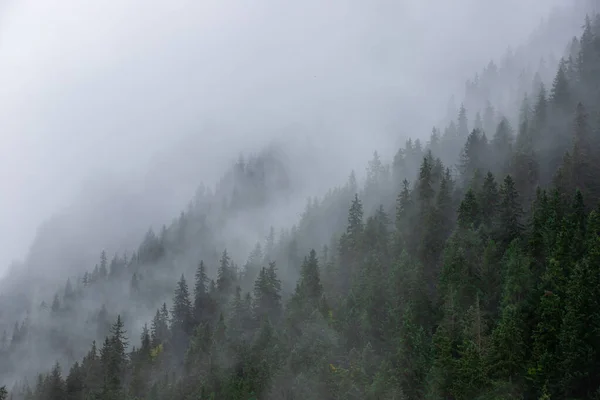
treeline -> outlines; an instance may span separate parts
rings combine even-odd
[[[273,233],[265,246],[257,246],[244,267],[235,266],[226,250],[215,260],[198,262],[191,290],[184,274],[178,281],[171,306],[162,304],[139,338],[129,338],[122,317],[115,318],[103,343],[93,344],[87,355],[64,371],[59,364],[33,382],[21,382],[11,393],[12,399],[403,399],[600,399],[600,330],[600,161],[595,157],[600,147],[600,17],[586,19],[583,33],[560,63],[551,87],[536,83],[538,91],[522,101],[515,129],[509,118],[490,113],[489,122],[475,120],[470,127],[465,107],[443,133],[435,129],[427,146],[410,141],[387,167],[375,156],[369,166],[367,183],[360,190],[354,177],[320,201],[311,200],[299,224],[276,240]],[[150,236],[148,249],[161,249],[161,237]],[[209,279],[208,265],[218,264],[216,277]],[[285,279],[297,276],[296,287],[286,288]],[[135,293],[140,283],[133,277],[129,285]],[[148,250],[157,260],[165,256]],[[91,279],[104,273],[101,266]]]
[[[213,189],[201,186],[185,211],[169,224],[157,230],[148,229],[136,250],[120,254],[109,254],[102,250],[97,264],[75,276],[60,276],[57,281],[64,280],[65,284],[47,298],[41,298],[34,282],[24,280],[25,285],[15,293],[28,291],[28,296],[17,296],[13,293],[3,293],[4,305],[0,311],[0,382],[11,382],[15,377],[20,378],[39,372],[41,366],[48,368],[58,359],[62,365],[70,365],[85,355],[92,340],[102,341],[109,331],[111,324],[119,314],[126,325],[133,326],[136,337],[140,331],[139,321],[151,318],[155,309],[172,295],[173,277],[183,273],[192,274],[196,260],[203,258],[210,265],[209,274],[213,277],[220,255],[218,249],[224,248],[226,242],[235,245],[236,222],[259,219],[267,206],[288,194],[290,182],[280,158],[273,149],[267,149],[257,154],[239,159]],[[239,257],[253,248],[245,244],[234,248],[233,257]],[[273,230],[265,246],[265,251],[273,251],[277,238]],[[252,227],[241,232],[241,237],[256,237]]]

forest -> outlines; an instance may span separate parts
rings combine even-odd
[[[65,277],[63,286],[53,297],[33,305],[25,318],[13,322],[0,337],[0,366],[0,400],[132,400],[195,399],[267,400],[348,399],[393,400],[408,399],[489,400],[512,399],[600,399],[600,162],[596,157],[600,152],[600,15],[589,15],[578,38],[564,38],[567,49],[551,68],[547,63],[524,77],[492,62],[467,85],[467,97],[443,129],[434,128],[426,143],[411,138],[388,164],[375,152],[361,183],[352,172],[346,183],[329,191],[323,198],[311,198],[296,225],[276,231],[275,226],[241,263],[236,243],[227,243],[226,232],[236,229],[235,222],[271,201],[275,193],[288,196],[290,183],[278,157],[268,150],[239,160],[214,189],[202,188],[184,212],[157,232],[150,229],[134,252],[110,255],[100,248],[98,263],[77,277]],[[53,354],[53,368],[14,376],[15,366],[35,352]],[[495,105],[497,93],[509,76],[518,75],[511,104]]]

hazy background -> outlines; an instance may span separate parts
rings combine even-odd
[[[12,259],[23,257],[40,223],[59,210],[76,210],[82,217],[100,209],[102,217],[79,223],[96,225],[97,230],[125,237],[178,214],[201,181],[212,183],[240,151],[255,150],[274,139],[286,143],[293,139],[296,160],[305,151],[314,151],[319,162],[312,162],[315,190],[339,182],[351,168],[361,168],[374,149],[393,152],[404,137],[427,137],[436,118],[444,114],[449,95],[462,90],[464,80],[506,48],[507,43],[520,44],[536,24],[553,6],[568,0],[400,0],[260,1],[254,2],[226,0],[183,1],[127,0],[93,3],[76,1],[0,0],[0,238],[0,273]]]

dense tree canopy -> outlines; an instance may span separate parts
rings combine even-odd
[[[279,174],[274,183],[265,177],[264,160],[239,161],[221,184],[231,195],[216,201],[212,194],[199,195],[191,208],[158,234],[150,229],[134,254],[109,256],[102,250],[97,265],[77,280],[66,278],[66,286],[34,312],[44,322],[46,339],[65,354],[49,371],[19,378],[10,392],[0,387],[0,400],[217,399],[587,399],[600,398],[600,161],[594,156],[600,149],[600,17],[586,18],[582,36],[571,44],[548,88],[538,73],[515,104],[516,115],[499,115],[489,98],[480,109],[468,109],[463,103],[445,130],[434,129],[428,144],[410,139],[387,166],[375,152],[364,186],[359,185],[353,172],[345,185],[332,190],[322,199],[310,199],[298,224],[278,236],[272,227],[264,243],[257,244],[245,264],[238,266],[229,250],[215,251],[220,242],[211,235],[226,214],[269,201],[266,186],[288,187]],[[42,325],[31,317],[17,323],[0,337],[0,375],[11,369]],[[67,323],[82,315],[78,308],[83,301],[97,307],[85,317],[92,332],[87,354],[75,354]],[[129,314],[92,300],[117,290],[127,294]],[[135,309],[153,309],[149,321],[139,321]],[[485,81],[502,72],[492,63],[486,67]],[[481,97],[479,80],[470,83],[469,90]],[[129,337],[127,331],[142,325],[140,337]],[[173,296],[169,307],[159,294],[167,291]]]

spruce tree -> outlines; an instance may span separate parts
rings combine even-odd
[[[474,228],[475,230],[478,226],[480,221],[480,212],[479,205],[476,198],[474,191],[471,189],[469,189],[459,207],[458,212],[458,224],[460,228],[465,229]]]
[[[492,172],[496,174],[503,175],[509,172],[510,162],[513,152],[514,132],[509,122],[506,118],[502,118],[495,130],[495,132],[491,142],[490,161]]]
[[[457,127],[458,131],[457,133],[459,138],[464,140],[468,136],[469,132],[468,125],[467,112],[463,104],[461,104],[461,105],[458,116],[458,123]]]
[[[409,182],[405,179],[402,183],[402,189],[397,198],[396,203],[396,212],[395,225],[396,229],[395,250],[396,255],[399,255],[405,249],[414,252],[414,246],[412,243],[416,241],[412,235],[411,236],[414,214],[414,207],[411,195]]]
[[[510,175],[507,174],[500,189],[500,198],[496,228],[496,237],[504,246],[508,246],[511,241],[519,236],[523,232],[524,228],[522,221],[523,213],[521,206],[519,195],[515,187],[514,181]]]
[[[233,288],[234,280],[234,276],[231,263],[231,260],[226,250],[224,250],[221,256],[219,263],[217,282],[217,289],[220,294],[226,294],[230,293]]]
[[[209,279],[206,272],[206,268],[203,261],[201,261],[196,271],[195,276],[194,294],[193,313],[196,324],[207,321],[209,321],[216,317],[215,313],[216,311],[216,306],[209,292]]]
[[[100,278],[106,278],[108,275],[108,268],[106,252],[102,250],[100,258],[99,275]]]
[[[499,196],[497,183],[494,176],[491,172],[488,172],[485,178],[480,192],[478,198],[478,206],[482,223],[488,233],[491,231],[497,213],[498,205],[498,198]]]
[[[254,314],[258,319],[262,319],[266,317],[274,321],[278,318],[281,311],[281,282],[278,278],[276,272],[276,267],[274,262],[270,263],[268,268],[262,268],[254,285]]]
[[[72,365],[66,380],[65,385],[65,390],[66,394],[65,398],[68,400],[78,400],[83,398],[83,394],[85,387],[85,372],[78,362]]]
[[[66,396],[65,383],[61,373],[61,367],[57,362],[52,369],[48,378],[46,391],[47,395],[46,398],[49,400],[64,400]]]
[[[300,277],[295,289],[294,298],[298,303],[305,305],[310,305],[313,309],[317,306],[322,294],[322,283],[321,285],[318,261],[315,250],[310,250],[309,257],[305,257],[304,261],[301,266]]]
[[[173,344],[178,347],[179,350],[183,352],[187,344],[187,340],[192,331],[194,325],[193,316],[193,311],[188,289],[187,283],[183,274],[182,274],[175,291],[171,313],[171,329],[173,337]]]

